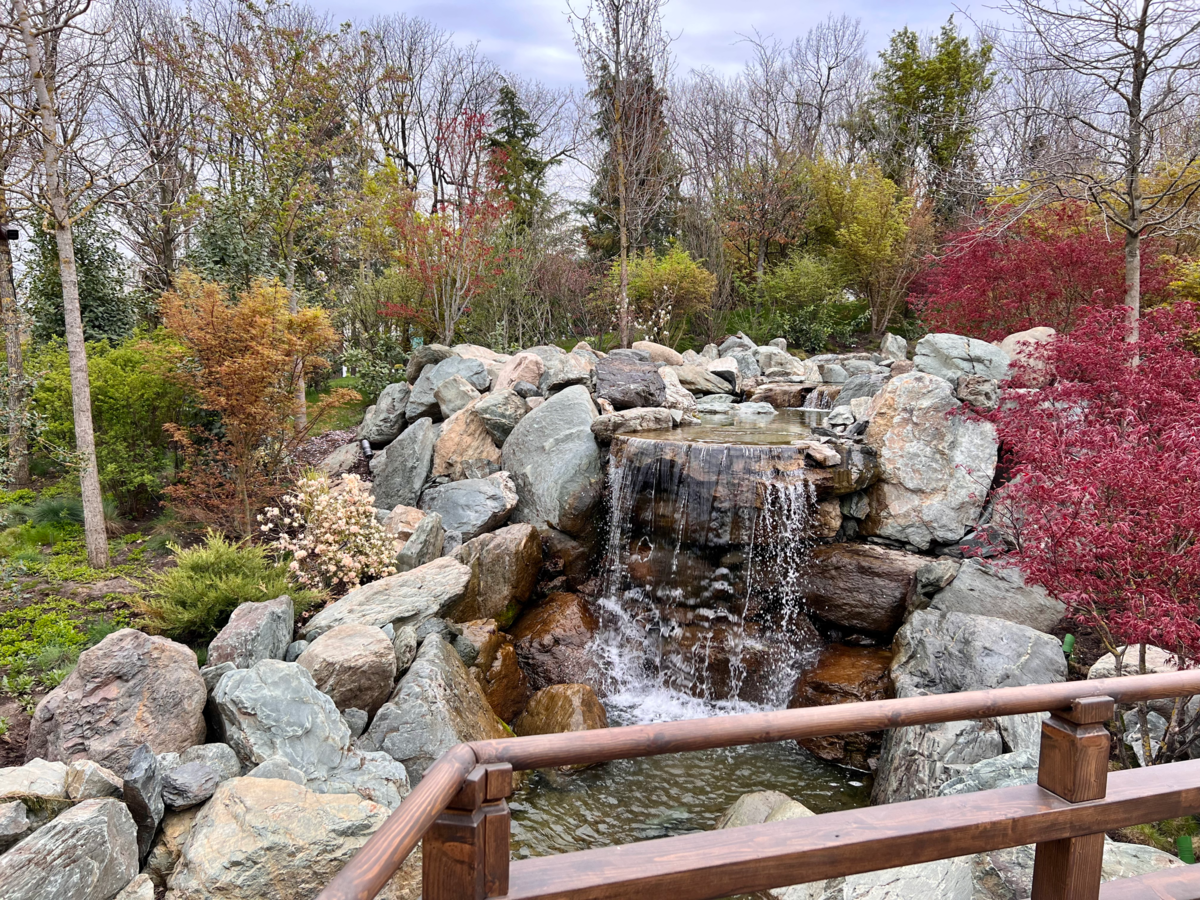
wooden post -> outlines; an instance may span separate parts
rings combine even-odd
[[[1038,786],[1072,803],[1105,798],[1111,739],[1104,723],[1114,715],[1114,701],[1108,697],[1093,697],[1074,701],[1070,709],[1054,713],[1042,725]],[[1031,900],[1098,900],[1105,834],[1100,833],[1073,838],[1037,843]]]
[[[475,766],[467,777],[462,788],[426,833],[423,842],[423,900],[485,900],[507,894],[509,877],[510,817],[505,799],[512,793],[512,767],[504,762]]]

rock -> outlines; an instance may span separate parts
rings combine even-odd
[[[403,764],[415,784],[434,761],[453,746],[462,742],[506,737],[506,731],[493,712],[482,692],[452,647],[440,638],[430,637],[423,641],[416,658],[389,701],[379,710],[367,734],[375,744]]]
[[[803,361],[792,356],[784,350],[768,345],[757,348],[753,353],[753,357],[759,369],[764,373],[776,371],[781,374],[802,376],[808,371]]]
[[[1054,638],[1030,628],[999,619],[956,612],[916,611],[896,635],[891,673],[898,698],[1064,681],[1067,667],[1060,643]],[[1023,749],[1037,750],[1040,745],[1040,716],[1035,715],[902,728],[887,733],[871,799],[878,803],[932,796],[945,782],[982,760]]]
[[[396,558],[396,572],[406,572],[433,561],[443,555],[445,533],[440,515],[436,513],[429,513],[422,518]]]
[[[425,511],[439,513],[445,530],[460,532],[466,541],[502,526],[520,503],[517,490],[508,472],[500,472],[485,478],[469,478],[430,488],[422,497],[421,506]]]
[[[533,592],[543,560],[541,539],[533,526],[522,523],[505,527],[465,542],[454,554],[454,558],[471,568],[477,587],[457,606],[446,612],[446,617],[457,622],[481,619],[494,619],[503,627],[509,627]]]
[[[391,510],[383,523],[386,531],[395,537],[401,544],[409,539],[415,531],[421,520],[425,517],[426,513],[418,508],[410,506],[398,505]]]
[[[114,773],[100,765],[89,760],[76,760],[66,767],[64,784],[67,796],[73,800],[81,800],[110,798],[121,798],[123,787],[121,779]],[[0,797],[5,793],[0,787]],[[0,784],[4,780],[0,773]]]
[[[1011,900],[1030,897],[1036,849],[1030,844],[981,854],[973,858],[986,875],[983,892],[976,894],[975,900]],[[1148,874],[1159,869],[1186,865],[1177,858],[1150,847],[1115,842],[1105,837],[1100,881],[1106,882],[1114,879]]]
[[[369,721],[369,715],[367,711],[353,707],[342,710],[343,718],[349,728],[352,740],[359,738],[365,731]]]
[[[908,374],[915,371],[915,366],[911,360],[896,361],[889,369],[893,377],[903,374]]]
[[[171,769],[162,777],[162,800],[165,805],[173,809],[185,809],[203,803],[211,797],[222,780],[216,771],[203,762],[190,762]]]
[[[577,590],[587,581],[591,573],[593,551],[591,546],[575,539],[553,528],[545,528],[540,531],[542,540],[545,566],[559,570],[566,576],[571,587]]]
[[[747,793],[742,795],[723,813],[714,826],[714,830],[719,830],[764,824],[775,810],[794,801],[786,794],[780,792],[767,790]]]
[[[674,366],[683,364],[683,357],[676,351],[661,344],[646,340],[632,342],[632,348],[647,353],[651,362]]]
[[[528,679],[519,665],[511,637],[500,630],[495,620],[487,619],[465,623],[462,637],[475,648],[476,661],[469,669],[469,673],[479,686],[492,709],[502,721],[510,722],[523,712],[531,694]]]
[[[723,357],[728,355],[729,351],[736,349],[740,349],[751,351],[757,349],[757,345],[748,337],[743,332],[739,332],[735,335],[726,337],[719,346],[719,354]]]
[[[757,377],[762,374],[762,369],[757,362],[755,351],[739,348],[732,348],[725,356],[732,359],[736,362],[739,375],[745,378]]]
[[[309,900],[317,895],[387,818],[388,808],[352,795],[323,795],[285,781],[241,777],[224,783],[196,818],[170,882],[168,897],[172,900],[263,900]],[[414,853],[378,895],[381,900],[416,900],[420,892],[419,854]]]
[[[479,399],[483,395],[473,385],[460,375],[454,375],[444,381],[435,389],[434,393],[442,419],[448,419],[453,415]]]
[[[891,650],[833,644],[824,647],[816,664],[806,669],[794,688],[789,708],[803,708],[887,699],[893,694],[889,668],[892,658]],[[869,760],[877,754],[883,736],[882,732],[868,733],[851,733],[798,740],[800,746],[824,760],[862,770],[869,769]]]
[[[515,355],[501,367],[492,388],[493,392],[499,392],[513,387],[520,382],[528,383],[536,388],[545,370],[545,363],[538,355],[526,351]]]
[[[482,420],[472,407],[467,407],[453,414],[443,425],[435,445],[431,473],[432,477],[447,476],[456,481],[471,476],[463,470],[467,464],[482,461],[493,464],[498,468],[501,461],[501,453],[494,443]]]
[[[871,513],[862,523],[862,533],[903,541],[925,550],[934,542],[949,543],[959,540],[978,520],[996,467],[998,445],[995,430],[990,423],[971,421],[954,413],[960,404],[953,398],[948,381],[926,374],[914,373],[893,378],[875,398],[872,417],[864,441],[877,455],[881,480],[870,489]]]
[[[815,547],[804,585],[805,602],[811,612],[830,622],[847,628],[889,633],[899,626],[915,593],[915,573],[927,560],[919,556],[868,544],[840,543]]]
[[[837,406],[826,416],[825,424],[832,428],[845,427],[854,424],[856,418],[853,412],[847,406]]]
[[[361,454],[360,446],[356,441],[341,446],[323,459],[321,463],[317,466],[318,470],[331,477],[331,478],[351,471],[358,462]]]
[[[41,759],[34,759],[19,767],[0,768],[0,803],[18,803],[25,811],[24,815],[10,808],[8,829],[3,839],[13,843],[29,832],[41,827],[72,805],[67,785],[68,767],[61,762],[51,762]]]
[[[1178,670],[1178,660],[1174,654],[1153,645],[1146,645],[1146,661],[1145,674],[1171,673]],[[1102,655],[1091,667],[1087,676],[1089,680],[1104,678],[1117,677],[1116,659],[1112,653]],[[1118,652],[1123,654],[1122,676],[1141,674],[1140,655],[1141,645],[1118,648]],[[1169,720],[1174,713],[1175,698],[1149,701],[1147,706],[1155,713]],[[1200,711],[1200,697],[1193,697],[1188,699],[1180,719],[1185,731]]]
[[[884,335],[880,347],[880,351],[884,358],[899,361],[907,359],[907,341],[902,337],[895,334],[889,333]]]
[[[751,396],[751,401],[757,403],[766,403],[777,409],[803,408],[806,400],[814,386],[808,383],[768,383],[759,385]],[[705,399],[719,398],[723,395],[711,395]]]
[[[304,773],[290,764],[285,758],[276,756],[267,759],[250,770],[245,777],[282,780],[301,785],[305,784],[307,780]]]
[[[965,375],[959,377],[955,390],[955,395],[958,399],[981,412],[990,412],[998,408],[1000,399],[999,387],[995,380],[980,375]]]
[[[1101,874],[1102,882],[1145,875],[1164,869],[1181,867],[1188,865],[1173,855],[1149,846],[1116,842],[1106,837],[1105,842]]]
[[[5,802],[0,802],[0,855],[29,834],[34,828],[34,824],[29,818],[25,804],[17,800]]]
[[[411,392],[408,383],[388,384],[380,394],[375,404],[369,408],[356,434],[356,441],[367,440],[373,448],[385,447],[398,437],[404,428],[405,420],[405,411]]]
[[[372,716],[390,695],[396,675],[396,656],[391,642],[378,627],[359,624],[346,624],[331,629],[318,636],[297,662],[311,674],[316,687],[331,698],[339,711],[357,707]]]
[[[961,375],[979,375],[998,381],[1004,380],[1008,375],[1009,358],[1007,353],[992,344],[958,335],[941,333],[927,335],[916,343],[913,361],[917,371],[943,378],[953,386]]]
[[[605,710],[591,687],[583,684],[559,684],[547,687],[535,693],[528,703],[525,710],[513,724],[513,731],[518,736],[561,733],[606,728],[607,718]]]
[[[295,662],[297,659],[309,645],[309,642],[305,640],[298,640],[290,643],[283,657],[285,662]]]
[[[713,375],[723,380],[735,391],[740,390],[741,378],[741,369],[736,358],[729,356],[724,356],[707,364],[706,368]]]
[[[447,381],[459,376],[474,390],[481,393],[489,390],[492,382],[482,361],[452,355],[423,371],[412,388],[405,411],[406,419],[411,422],[423,417],[439,417],[441,413],[436,391]]]
[[[124,771],[136,747],[147,742],[155,752],[181,751],[205,739],[204,711],[206,691],[193,650],[179,643],[131,629],[122,629],[104,638],[99,644],[83,652],[71,674],[39,703],[30,725],[26,758],[70,761],[85,757],[113,771]]]
[[[1049,380],[1048,361],[1045,356],[1047,345],[1056,336],[1055,329],[1042,326],[1009,335],[1000,342],[999,349],[1010,358],[1010,375],[1017,379],[1022,386],[1030,388],[1042,388]]]
[[[373,477],[380,471],[386,462],[386,447],[374,452],[368,463],[368,467],[369,471]],[[377,508],[376,513],[381,521],[385,520],[388,511]]]
[[[929,598],[952,582],[956,576],[961,566],[961,562],[952,558],[940,557],[927,562],[916,571],[916,591],[919,597]]]
[[[155,893],[154,884],[149,875],[144,873],[138,875],[123,889],[117,895],[113,900],[155,900]]]
[[[113,799],[95,799],[82,802],[24,840],[0,857],[0,882],[7,900],[110,900],[138,874],[138,852],[136,828],[128,810],[121,802]]]
[[[376,506],[388,509],[401,505],[411,507],[417,504],[432,467],[434,447],[440,431],[431,418],[423,417],[412,422],[401,435],[388,446],[385,463],[376,474],[373,484]]]
[[[848,380],[849,376],[845,369],[840,365],[836,363],[827,363],[819,366],[819,371],[824,382],[831,384],[843,384]]]
[[[434,366],[454,354],[451,348],[438,344],[428,344],[414,348],[410,355],[406,370],[406,380],[409,385],[414,384],[426,367]]]
[[[282,659],[292,638],[294,619],[294,606],[290,597],[285,595],[269,601],[241,604],[232,613],[227,624],[209,645],[207,665],[231,662],[237,668],[248,668],[262,659]]]
[[[494,391],[481,399],[474,407],[475,412],[495,444],[502,446],[517,424],[527,413],[529,409],[527,403],[515,390],[505,389],[498,391]]]
[[[512,476],[519,499],[512,519],[517,522],[528,522],[541,530],[548,525],[575,537],[594,530],[593,513],[601,492],[603,480],[599,448],[590,428],[597,414],[585,387],[572,385],[529,413],[518,423],[505,443],[502,454],[504,467]]]
[[[352,750],[350,732],[332,699],[319,690],[307,669],[296,663],[266,660],[247,670],[237,670],[223,678],[214,697],[220,712],[227,740],[247,769],[278,755],[305,774],[307,787],[321,793],[356,793],[393,809],[409,791],[407,772],[384,754]]]
[[[611,356],[596,365],[596,395],[610,401],[617,411],[639,407],[660,407],[666,401],[666,386],[654,363]]]
[[[386,577],[355,589],[320,611],[304,627],[304,637],[310,641],[335,626],[350,623],[372,625],[379,628],[390,622],[397,629],[405,625],[416,624],[451,608],[462,600],[471,585],[471,570],[454,560],[443,557],[410,571]]]
[[[528,610],[519,618],[511,631],[518,657],[534,688],[539,690],[550,685],[568,683],[593,683],[595,679],[594,666],[588,647],[598,627],[598,621],[581,595],[568,593],[553,593],[535,607]]]
[[[451,349],[454,354],[463,358],[476,359],[485,363],[505,363],[512,357],[506,354],[498,353],[485,346],[468,343],[454,345]]]
[[[392,643],[397,666],[397,673],[400,677],[411,665],[416,656],[418,645],[416,628],[409,625],[396,628]]]
[[[826,882],[826,890],[821,900],[911,900],[922,898],[937,898],[941,900],[974,900],[972,857],[958,857],[949,859],[847,876],[839,887],[834,887],[836,881]],[[793,900],[793,895],[783,895],[788,900]]]
[[[931,609],[992,616],[1050,633],[1058,624],[1066,612],[1065,604],[1051,597],[1041,586],[1027,585],[1019,569],[1012,567],[999,567],[977,559],[967,559],[962,564],[957,575],[949,585],[934,595],[929,605]]]
[[[135,750],[123,775],[123,799],[136,825],[138,854],[139,861],[144,860],[149,853],[165,810],[162,796],[163,778],[157,759],[148,744],[143,744]]]
[[[834,402],[834,408],[845,406],[850,406],[853,400],[873,397],[881,391],[885,382],[883,376],[875,375],[854,375],[847,379]]]
[[[705,366],[695,365],[683,365],[670,368],[683,388],[695,395],[728,394],[733,393],[733,387],[728,381],[713,374]]]
[[[167,882],[181,855],[183,846],[189,836],[191,828],[202,807],[196,806],[186,810],[166,812],[162,822],[159,835],[143,867],[143,872],[148,875],[157,889],[165,890]]]
[[[676,410],[690,416],[696,415],[697,409],[696,401],[691,392],[683,388],[676,372],[668,366],[664,366],[659,369],[659,375],[663,380],[666,394],[663,406],[671,410]]]
[[[551,357],[544,361],[544,370],[538,384],[541,394],[548,397],[566,387],[573,385],[590,385],[595,362],[582,354],[572,352]]]
[[[1037,783],[1039,754],[1030,748],[1026,748],[980,761],[968,767],[960,774],[945,782],[938,790],[938,796],[950,796],[1028,784]]]
[[[540,402],[543,399],[537,384],[524,381],[518,381],[513,384],[511,389],[520,397],[529,401],[536,399]]]
[[[590,427],[592,432],[600,443],[610,443],[614,435],[624,433],[635,433],[641,431],[664,430],[673,427],[671,410],[659,407],[620,410],[608,415],[603,415],[593,420]]]
[[[179,763],[183,765],[199,762],[211,768],[218,776],[219,780],[226,780],[241,775],[241,764],[236,754],[231,747],[223,743],[211,743],[193,746],[179,755]]]

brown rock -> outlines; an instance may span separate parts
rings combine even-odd
[[[454,558],[471,568],[477,583],[477,590],[469,591],[463,601],[447,613],[446,618],[458,622],[480,619],[495,619],[501,627],[506,627],[514,621],[533,591],[542,562],[542,544],[537,530],[531,525],[523,523],[508,526],[467,541],[454,553]]]
[[[892,655],[890,650],[833,644],[824,649],[817,663],[804,674],[796,686],[788,708],[801,708],[886,699],[894,695],[889,671]],[[878,754],[884,732],[848,734],[802,739],[798,742],[804,749],[825,760],[863,770],[867,770],[869,758]]]
[[[818,385],[811,383],[767,383],[758,387],[750,398],[751,402],[763,402],[779,409],[806,407],[808,396]]]
[[[836,535],[842,524],[842,516],[840,499],[835,497],[817,503],[816,518],[814,536],[820,538],[830,538]]]
[[[427,513],[417,508],[398,504],[392,510],[384,524],[385,529],[401,543],[405,542],[411,537],[417,526]]]
[[[911,360],[898,360],[890,368],[891,376],[897,376],[903,374],[907,374],[915,370],[915,363]]]
[[[927,560],[923,557],[869,544],[843,544],[825,545],[814,549],[805,587],[805,599],[811,612],[828,621],[847,628],[886,633],[900,626],[908,603],[915,592],[915,573]]]
[[[518,736],[525,736],[583,731],[608,727],[605,710],[591,687],[585,684],[560,684],[547,687],[537,692],[530,700],[525,711],[513,724],[514,733]]]
[[[632,344],[632,349],[643,351],[649,354],[650,361],[656,363],[660,362],[672,366],[684,365],[683,357],[676,351],[669,347],[647,340],[637,341]]]
[[[441,432],[434,446],[432,477],[448,476],[455,480],[461,480],[469,476],[462,471],[464,464],[481,460],[493,463],[498,467],[501,463],[501,454],[474,408],[473,404],[453,414],[443,425]]]
[[[543,557],[547,567],[561,570],[573,588],[577,588],[584,584],[589,578],[591,571],[592,550],[589,545],[553,528],[548,527],[541,530]]]
[[[297,663],[311,673],[317,688],[332,699],[339,710],[354,708],[362,709],[372,716],[388,698],[391,693],[396,674],[396,658],[392,643],[380,628],[361,624],[346,624],[332,628],[317,637],[297,659]]]
[[[528,678],[520,667],[511,637],[500,630],[493,619],[471,621],[464,625],[463,636],[477,648],[478,656],[475,664],[468,671],[480,687],[496,715],[505,722],[512,722],[525,708],[531,693]]]
[[[155,753],[180,752],[205,740],[204,711],[207,694],[194,651],[182,644],[131,629],[121,629],[81,654],[77,666],[64,682],[40,702],[31,722],[26,758],[66,762],[85,757],[115,772],[124,772],[135,749],[147,743]]]
[[[492,391],[497,392],[511,387],[518,382],[523,381],[536,385],[538,384],[545,369],[545,364],[539,356],[529,352],[523,352],[515,355],[501,367],[492,386]]]
[[[591,680],[593,664],[587,648],[598,627],[598,621],[581,595],[569,593],[553,593],[537,606],[526,611],[511,631],[522,668],[527,672],[534,687],[538,689],[555,684],[584,683]]]

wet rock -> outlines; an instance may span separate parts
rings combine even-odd
[[[609,401],[617,411],[641,407],[660,407],[666,401],[666,386],[654,363],[610,356],[596,364],[596,395]]]
[[[432,468],[434,447],[441,429],[427,416],[412,422],[401,435],[388,445],[385,463],[376,473],[373,484],[376,506],[388,509],[401,505],[410,507],[416,505]]]
[[[469,407],[456,412],[444,423],[435,445],[431,473],[433,477],[448,476],[452,479],[459,480],[470,476],[464,469],[469,464],[490,463],[499,468],[501,454],[474,408]]]
[[[262,659],[282,659],[292,638],[294,618],[294,606],[290,597],[285,595],[269,601],[241,604],[233,611],[227,624],[209,645],[207,665],[231,662],[237,668],[248,668]]]
[[[337,476],[351,471],[357,464],[361,454],[360,446],[356,441],[341,446],[323,459],[317,467],[323,473],[331,477]]]
[[[568,593],[553,593],[535,607],[528,609],[517,621],[511,632],[520,662],[536,690],[550,685],[568,683],[591,683],[595,681],[594,663],[587,649],[598,627],[598,621],[581,595]]]
[[[65,780],[64,784],[67,795],[73,800],[121,798],[123,787],[121,779],[114,773],[100,765],[89,760],[76,760],[66,767]],[[0,796],[4,796],[4,790],[0,787]],[[0,783],[4,782],[0,771]]]
[[[711,373],[705,366],[697,365],[672,366],[672,370],[683,388],[695,395],[732,394],[733,386],[728,381]]]
[[[125,804],[113,799],[94,799],[80,803],[0,856],[0,882],[7,900],[109,900],[138,874],[138,852],[136,827]]]
[[[810,383],[766,383],[757,387],[751,397],[751,401],[757,403],[766,403],[778,409],[799,408],[804,407],[808,396],[812,391],[814,386]]]
[[[524,398],[511,388],[490,393],[479,401],[474,408],[477,415],[493,441],[498,445],[503,445],[517,424],[527,413],[529,408]]]
[[[669,429],[674,426],[671,410],[660,407],[638,408],[620,410],[610,414],[600,416],[591,423],[591,431],[600,443],[609,443],[615,434]]]
[[[123,775],[123,798],[137,828],[138,860],[144,860],[149,853],[165,810],[162,796],[163,778],[157,759],[148,744],[144,744],[135,750]]]
[[[414,348],[409,357],[409,361],[406,368],[406,380],[409,385],[414,384],[426,367],[434,366],[454,354],[451,348],[438,344],[428,344]]]
[[[683,358],[677,351],[658,343],[646,340],[632,342],[632,349],[646,352],[651,362],[669,365],[683,365]]]
[[[512,519],[517,522],[527,522],[541,529],[547,525],[576,537],[594,529],[593,515],[602,487],[600,452],[590,427],[597,414],[585,387],[573,386],[565,389],[528,414],[518,423],[505,443],[502,454],[504,467],[512,476],[519,499]]]
[[[1065,604],[1051,597],[1041,586],[1027,585],[1021,571],[1014,567],[1001,567],[976,559],[967,559],[962,564],[955,578],[943,589],[934,595],[929,605],[931,609],[991,616],[1024,625],[1048,633],[1056,627],[1066,612]]]
[[[960,402],[954,399],[949,383],[932,375],[916,373],[894,377],[874,400],[874,412],[864,441],[877,455],[881,480],[871,488],[871,513],[862,525],[862,533],[900,540],[925,550],[932,542],[947,543],[957,541],[978,521],[995,468],[998,448],[995,428],[989,423],[972,421],[954,413]]]
[[[552,569],[560,571],[565,575],[571,587],[577,589],[586,582],[590,575],[593,551],[590,545],[552,528],[542,528],[540,534],[542,539],[544,564]]]
[[[893,694],[889,668],[892,658],[891,650],[832,644],[823,649],[817,663],[806,670],[794,689],[789,708],[802,708],[887,699]],[[883,732],[836,735],[798,740],[800,746],[822,759],[861,770],[869,769],[868,760],[877,755],[883,736]]]
[[[428,489],[422,497],[421,506],[425,511],[439,513],[445,530],[460,532],[464,540],[470,540],[502,526],[519,506],[520,500],[513,479],[508,472],[499,472],[486,478],[468,478]]]
[[[443,555],[445,533],[440,514],[434,512],[423,516],[396,558],[396,572],[406,572],[433,561]]]
[[[386,819],[389,809],[352,795],[323,795],[286,781],[242,777],[224,783],[196,818],[169,884],[171,900],[263,900],[308,900],[317,895]],[[416,900],[420,893],[419,854],[413,854],[378,896],[387,900]]]
[[[838,543],[814,548],[804,587],[805,601],[810,611],[825,620],[844,627],[877,632],[890,632],[899,626],[915,593],[915,572],[928,561],[920,556],[869,544]]]
[[[887,359],[899,361],[907,359],[907,342],[903,337],[889,333],[882,338],[880,349],[881,354]]]
[[[537,393],[537,386],[545,370],[545,362],[536,354],[526,351],[515,355],[503,365],[497,375],[492,390],[498,392],[511,388],[520,383],[529,384]]]
[[[475,649],[476,660],[468,671],[480,688],[495,714],[504,722],[511,722],[524,710],[532,692],[526,675],[519,665],[511,637],[500,630],[495,620],[487,619],[465,623],[462,639],[470,642]]]
[[[510,625],[528,600],[536,584],[543,557],[541,538],[533,526],[523,523],[504,527],[466,542],[454,554],[454,558],[471,568],[477,587],[468,593],[463,602],[446,612],[446,618],[459,622],[481,619],[494,619],[503,627]]]
[[[977,375],[965,375],[959,377],[955,390],[955,396],[963,402],[981,412],[992,412],[999,406],[1000,394],[997,382],[993,379]]]
[[[713,829],[719,830],[764,824],[775,810],[795,802],[786,794],[776,791],[758,791],[741,795],[718,819]]]
[[[513,722],[513,731],[518,736],[562,733],[607,728],[607,718],[605,710],[591,687],[584,684],[559,684],[544,688],[532,696],[523,713]]]
[[[373,715],[390,695],[396,675],[396,656],[391,642],[378,627],[359,624],[345,624],[331,629],[318,636],[297,662],[311,674],[316,687],[331,698],[339,710],[357,708]]]
[[[410,571],[386,577],[355,589],[320,611],[304,628],[304,637],[310,641],[335,626],[350,623],[372,625],[379,628],[390,622],[397,629],[441,614],[463,600],[472,583],[471,570],[454,560],[443,557]]]
[[[405,425],[405,411],[411,391],[407,383],[388,384],[380,394],[375,404],[369,408],[356,434],[356,441],[367,440],[373,448],[384,448],[398,437]]]
[[[83,652],[70,676],[39,703],[31,723],[26,758],[71,761],[84,756],[114,771],[124,771],[136,747],[148,742],[155,752],[181,751],[205,739],[204,708],[207,693],[193,650],[179,643],[131,629],[123,629],[104,638],[99,644]]]
[[[453,746],[462,742],[506,737],[506,731],[495,715],[479,687],[471,677],[459,656],[449,644],[437,637],[429,637],[423,641],[414,662],[400,682],[390,700],[380,709],[368,731],[369,739],[405,766],[414,785],[434,761]]]
[[[1009,359],[1008,354],[992,344],[959,335],[941,333],[927,335],[916,343],[913,361],[917,371],[942,378],[955,385],[961,375],[978,375],[998,381],[1004,380],[1008,376]]]
[[[173,768],[164,775],[162,781],[162,800],[165,805],[173,809],[185,809],[203,803],[212,796],[221,780],[219,774],[203,762],[191,762]]]
[[[410,506],[399,505],[391,509],[383,523],[386,531],[397,539],[401,544],[409,539],[426,513],[418,508]]]

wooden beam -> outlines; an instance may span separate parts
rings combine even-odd
[[[1200,864],[1157,871],[1143,876],[1120,879],[1101,885],[1099,900],[1200,900]]]
[[[1200,760],[1113,773],[1104,799],[1072,804],[1033,784],[960,796],[926,799],[826,814],[802,819],[670,838],[515,862],[511,867],[509,900],[646,900],[649,896],[678,900],[708,900],[806,882],[972,854],[995,849],[1061,839],[1200,812],[1200,764]]]

